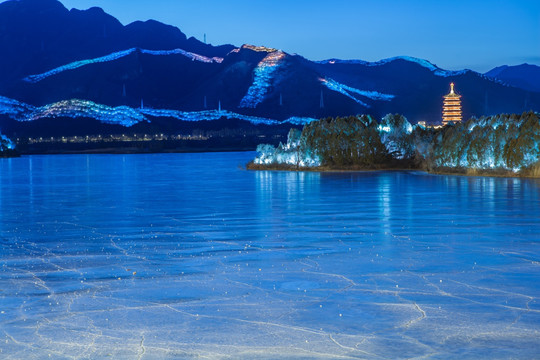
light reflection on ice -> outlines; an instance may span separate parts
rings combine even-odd
[[[8,359],[81,358],[99,359],[114,358],[373,358],[405,359],[434,356],[440,359],[471,358],[535,358],[538,352],[538,338],[540,289],[538,285],[540,184],[532,180],[429,175],[418,172],[294,173],[272,171],[254,172],[237,168],[254,157],[252,153],[217,153],[213,154],[106,155],[41,156],[0,160],[0,357]]]

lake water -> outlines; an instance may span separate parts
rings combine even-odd
[[[428,358],[435,359],[540,359],[540,182],[528,179],[440,176],[416,172],[321,173],[248,171],[241,168],[255,153],[207,153],[193,154],[31,156],[0,161],[0,358],[5,359],[277,359],[347,358],[390,359]]]

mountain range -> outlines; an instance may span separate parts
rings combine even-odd
[[[37,136],[43,133],[53,136],[133,131],[190,131],[202,127],[208,128],[268,126],[283,124],[300,125],[321,117],[366,114],[381,117],[388,113],[402,113],[413,123],[423,120],[429,123],[438,123],[441,119],[442,96],[449,92],[449,82],[454,82],[458,93],[462,95],[464,117],[523,112],[529,110],[540,111],[540,67],[534,65],[502,66],[483,74],[469,70],[455,71],[444,70],[426,60],[409,57],[396,57],[374,62],[332,59],[321,61],[311,61],[301,56],[262,46],[246,45],[239,47],[231,45],[214,46],[186,36],[177,28],[154,21],[136,22],[124,26],[116,19],[98,8],[68,10],[57,0],[13,0],[0,3],[0,130],[9,136]],[[201,120],[215,120],[210,123]]]

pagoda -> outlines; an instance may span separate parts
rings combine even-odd
[[[443,125],[450,123],[462,122],[461,96],[454,92],[454,83],[450,83],[450,93],[444,96],[442,121]]]

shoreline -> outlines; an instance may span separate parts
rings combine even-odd
[[[252,148],[222,148],[216,147],[214,148],[209,148],[203,149],[199,148],[187,149],[168,149],[151,151],[153,150],[141,150],[133,148],[111,148],[93,149],[78,151],[60,151],[38,152],[24,152],[16,156],[52,155],[75,155],[98,154],[120,155],[121,154],[158,154],[181,153],[204,153],[227,152],[253,152],[256,150]]]
[[[433,170],[418,167],[392,166],[383,166],[375,168],[365,168],[354,166],[343,168],[338,168],[321,166],[315,167],[299,167],[292,165],[285,165],[279,164],[267,165],[255,164],[252,162],[246,164],[246,170],[259,171],[286,171],[309,172],[331,173],[354,172],[368,172],[391,171],[419,171],[434,175],[458,176],[477,177],[519,178],[540,179],[540,174],[515,173],[510,171],[502,170],[490,170],[468,169],[458,168],[460,169],[447,168],[431,169]]]
[[[308,172],[331,173],[360,172],[399,171],[419,171],[434,175],[478,177],[517,178],[540,179],[540,174],[530,173],[527,169],[519,173],[516,173],[501,169],[490,170],[457,168],[448,168],[428,169],[416,166],[412,163],[394,165],[390,164],[373,167],[350,166],[344,167],[321,166],[315,167],[299,167],[294,165],[276,164],[264,165],[260,164],[256,164],[251,161],[245,165],[245,170],[258,171],[285,171]],[[194,153],[237,152],[251,152],[256,150],[249,148],[216,148],[196,149],[168,149],[157,151],[140,151],[143,149],[131,148],[110,148],[92,149],[84,151],[59,151],[18,153],[20,152],[0,153],[0,159],[5,158],[16,158],[24,156],[45,155],[86,155],[93,154],[97,155],[146,154]]]

